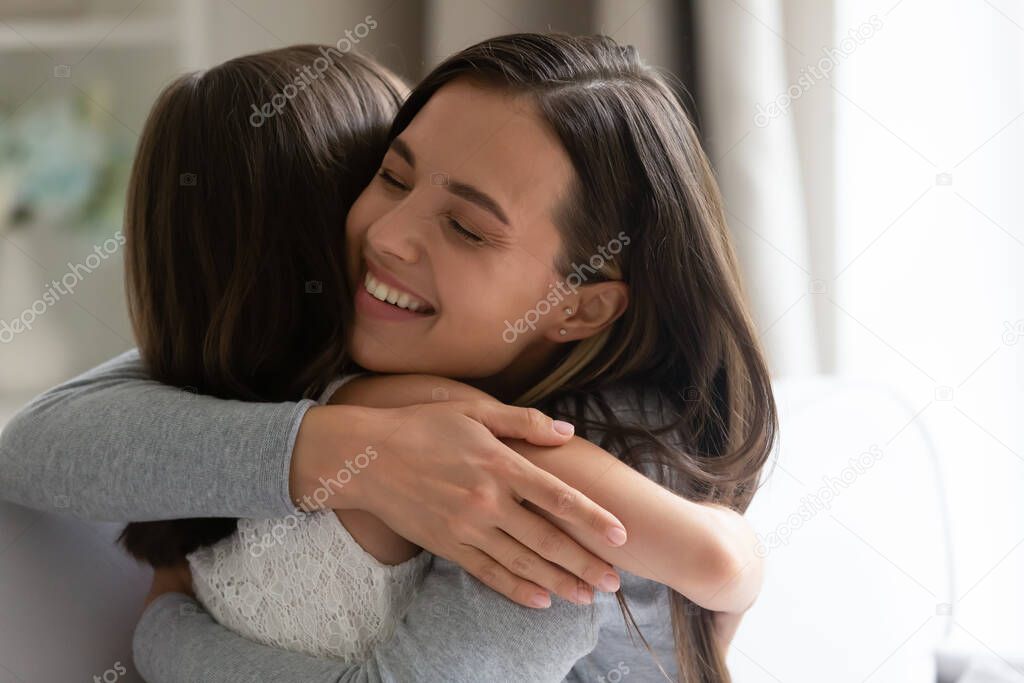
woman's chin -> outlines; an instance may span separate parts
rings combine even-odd
[[[427,344],[423,337],[412,337],[406,329],[400,334],[384,325],[381,329],[376,325],[365,327],[357,320],[350,341],[349,357],[368,372],[395,374],[427,374],[452,378],[485,378],[503,372],[512,360],[504,355],[508,348],[489,348],[483,344],[477,345],[470,351],[456,342],[443,343],[430,336],[431,344]]]
[[[362,332],[357,328],[352,336],[350,344],[350,357],[361,367],[368,371],[378,373],[403,374],[429,372],[423,369],[422,351],[412,352],[408,347],[408,340],[391,339],[386,335]]]

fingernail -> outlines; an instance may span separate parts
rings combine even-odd
[[[625,543],[627,539],[627,535],[624,529],[617,527],[615,527],[608,531],[607,538],[614,546],[619,546]]]
[[[570,423],[560,420],[554,420],[552,424],[555,431],[563,435],[572,435],[574,432],[574,426]]]
[[[606,573],[599,582],[598,587],[601,590],[605,592],[614,592],[618,590],[620,586],[620,581],[618,576],[612,573]]]
[[[543,593],[537,593],[530,601],[530,606],[537,608],[545,608],[550,607],[551,603],[550,595]]]

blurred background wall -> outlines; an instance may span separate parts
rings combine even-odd
[[[958,592],[956,632],[965,649],[1024,657],[1024,571],[1024,433],[1021,428],[1024,320],[1020,267],[1024,259],[1024,220],[1018,160],[1024,138],[1024,8],[1011,0],[560,0],[305,0],[289,3],[264,0],[5,0],[0,5],[0,419],[37,392],[134,345],[125,312],[117,241],[126,175],[138,134],[153,98],[172,77],[247,52],[304,42],[335,43],[371,14],[378,24],[357,45],[413,82],[446,54],[486,36],[522,30],[600,31],[637,46],[649,62],[671,71],[700,128],[721,184],[754,313],[777,378],[828,373],[883,383],[913,408],[914,422],[931,432],[948,487]],[[74,290],[55,297],[54,284],[67,278]],[[31,330],[14,331],[15,320],[30,321]]]

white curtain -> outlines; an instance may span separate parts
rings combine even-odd
[[[745,0],[741,3],[706,0],[696,3],[698,95],[709,155],[717,170],[737,251],[745,271],[747,291],[775,376],[813,373],[822,369],[831,347],[827,319],[816,322],[815,303],[826,286],[827,259],[814,260],[808,220],[827,218],[829,154],[801,158],[794,108],[810,109],[809,122],[822,121],[818,114],[829,102],[818,93],[829,86],[816,83],[801,95],[793,96],[790,64],[818,58],[797,46],[787,28],[781,0]],[[805,7],[801,17],[827,16],[828,2]],[[831,32],[829,23],[806,21],[801,32]],[[830,135],[812,131],[825,139],[804,141],[807,149],[818,150],[831,142]],[[808,199],[818,192],[826,216],[811,216],[820,205],[808,206]],[[808,173],[819,166],[825,174]],[[830,232],[829,224],[814,226]]]
[[[1020,415],[1024,406],[1022,265],[1024,260],[1024,210],[1019,159],[1024,148],[1024,6],[1010,0],[697,0],[699,100],[711,158],[716,165],[755,311],[776,376],[816,372],[837,373],[887,385],[904,397],[935,441],[948,489],[956,581],[949,642],[944,647],[955,654],[1017,663],[1024,672],[1024,591],[1018,578],[1024,573],[1024,436]],[[899,432],[889,446],[899,451]]]

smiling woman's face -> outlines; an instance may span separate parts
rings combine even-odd
[[[458,79],[438,90],[391,146],[378,174],[353,205],[346,224],[351,274],[357,294],[351,353],[358,364],[376,372],[422,372],[460,378],[493,378],[513,371],[524,382],[541,369],[564,339],[558,334],[572,296],[538,320],[535,327],[515,336],[506,330],[539,304],[561,280],[554,267],[562,242],[554,221],[572,178],[572,166],[559,142],[540,119],[529,101]]]

